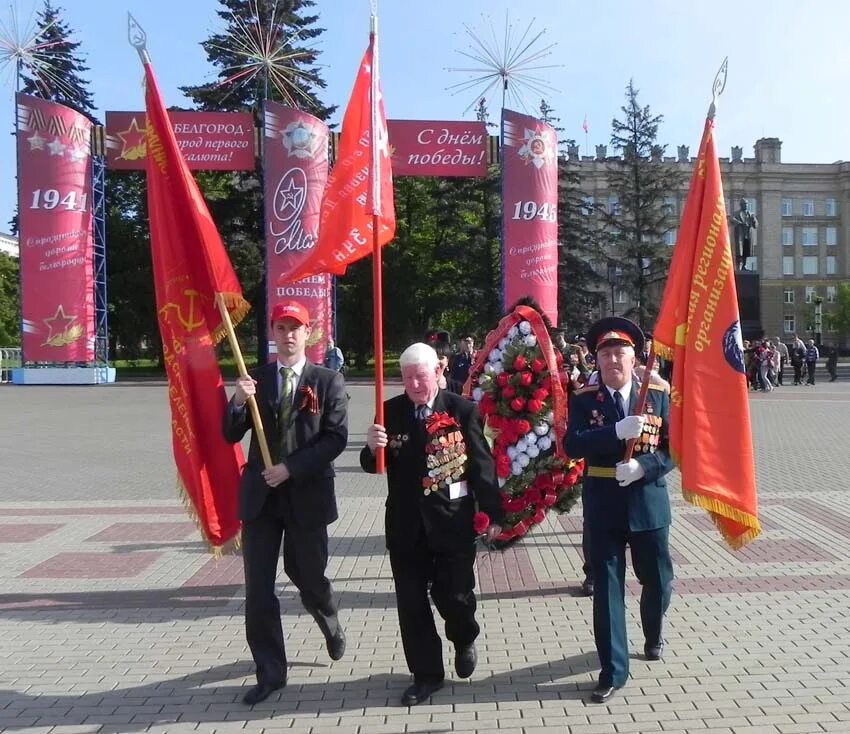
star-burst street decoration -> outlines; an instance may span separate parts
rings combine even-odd
[[[292,45],[300,40],[300,30],[287,35],[281,30],[284,20],[275,0],[267,26],[260,21],[258,4],[257,0],[249,0],[248,7],[252,20],[246,21],[231,11],[229,30],[224,34],[224,43],[210,43],[211,47],[237,59],[234,63],[223,70],[224,79],[219,82],[220,87],[231,86],[231,91],[228,95],[248,84],[262,82],[264,86],[264,97],[268,96],[269,87],[274,88],[286,104],[296,108],[298,100],[312,101],[300,83],[305,83],[309,86],[315,82],[315,73],[312,68],[304,69],[296,67],[299,61],[311,64],[315,54],[315,45],[297,49]]]
[[[504,31],[498,35],[491,19],[481,15],[486,28],[483,33],[476,32],[468,24],[462,24],[469,44],[468,50],[456,50],[460,54],[476,63],[474,67],[449,67],[446,71],[466,73],[469,78],[446,88],[454,94],[466,94],[474,91],[470,103],[464,111],[464,115],[480,101],[501,90],[501,109],[508,103],[512,107],[531,112],[536,106],[536,102],[557,91],[539,73],[549,69],[560,68],[561,64],[546,64],[541,62],[552,54],[555,43],[543,45],[544,30],[537,32],[533,29],[535,18],[522,30],[510,20],[506,12]],[[536,96],[538,100],[529,100],[530,95]]]
[[[0,20],[0,73],[8,84],[8,78],[17,79],[21,71],[25,69],[31,74],[40,92],[47,97],[52,92],[59,92],[68,96],[73,96],[74,90],[66,81],[56,63],[56,47],[62,45],[62,41],[45,42],[41,40],[54,24],[55,20],[41,30],[32,15],[26,23],[21,22],[18,11],[15,6],[10,6],[8,20]]]

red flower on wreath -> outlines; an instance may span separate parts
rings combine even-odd
[[[527,361],[524,356],[520,355],[515,358],[513,363],[513,367],[515,371],[519,372],[525,369],[527,365]]]
[[[523,435],[528,433],[531,431],[531,427],[530,422],[524,419],[520,419],[515,421],[514,425],[518,434]]]
[[[539,400],[533,398],[527,402],[527,408],[530,413],[537,413],[541,411],[543,407],[543,403]]]
[[[508,383],[509,379],[509,375],[503,371],[497,376],[496,380],[497,384],[501,387],[505,387]]]
[[[519,378],[519,385],[526,388],[531,386],[533,381],[533,375],[529,372],[521,372]]]
[[[511,401],[510,405],[511,409],[515,412],[521,412],[525,408],[526,404],[526,400],[520,397],[516,397]]]
[[[546,364],[544,360],[537,358],[531,361],[531,369],[536,375],[546,369]]]
[[[502,398],[509,400],[516,396],[516,391],[513,386],[507,385],[509,386],[504,387],[502,391]]]

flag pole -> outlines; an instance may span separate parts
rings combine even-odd
[[[230,315],[225,304],[224,299],[220,293],[216,293],[215,300],[224,324],[231,349],[236,362],[240,377],[249,377],[248,373],[235,332]],[[266,470],[274,466],[255,396],[250,394],[247,399],[247,403],[252,419],[254,431]]]
[[[378,113],[379,67],[378,34],[377,0],[372,0],[370,19],[370,44],[372,48],[372,68],[370,78],[370,136],[371,158],[370,172],[371,180],[372,217],[373,271],[373,337],[375,361],[375,422],[381,426],[384,422],[383,410],[384,396],[383,374],[382,291],[382,256],[379,238],[381,207],[381,183],[379,173],[378,147],[376,137],[379,130]],[[384,449],[379,447],[376,451],[376,471],[380,474],[384,473],[385,467]]]

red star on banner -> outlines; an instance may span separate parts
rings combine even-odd
[[[124,131],[115,133],[122,142],[122,149],[117,158],[127,160],[138,160],[145,157],[146,153],[146,128],[139,128],[136,117],[133,117],[128,129]]]
[[[78,318],[74,315],[66,316],[64,312],[64,307],[60,304],[57,308],[55,315],[52,317],[44,319],[43,322],[48,328],[48,334],[45,340],[45,344],[49,343],[55,336],[63,334],[69,329],[72,324]]]

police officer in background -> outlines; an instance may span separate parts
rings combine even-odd
[[[625,548],[629,545],[636,575],[642,586],[640,609],[644,640],[644,654],[648,660],[660,660],[663,651],[662,622],[670,601],[673,572],[668,542],[671,511],[664,475],[673,468],[668,449],[669,394],[660,385],[650,383],[644,415],[633,415],[638,400],[639,384],[634,374],[636,355],[643,351],[644,335],[635,323],[620,317],[608,317],[596,322],[587,333],[588,349],[596,354],[599,382],[576,392],[571,400],[565,450],[569,456],[585,458],[585,474],[582,492],[585,519],[590,533],[590,555],[594,581],[593,608],[594,635],[601,668],[597,686],[591,694],[591,702],[604,703],[628,680],[629,664],[625,610]],[[634,458],[624,463],[626,441],[636,439]]]

